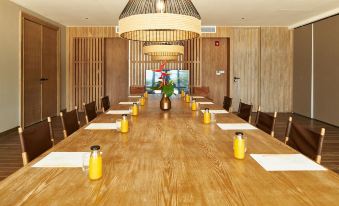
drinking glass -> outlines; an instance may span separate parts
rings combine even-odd
[[[216,122],[216,114],[215,113],[211,113],[211,122]]]
[[[116,127],[118,132],[122,131],[121,130],[121,123],[122,119],[117,119],[116,122]]]
[[[87,175],[88,171],[89,163],[90,154],[86,152],[84,152],[84,154],[82,156],[82,167],[83,173],[84,171]]]

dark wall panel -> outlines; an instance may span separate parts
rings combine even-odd
[[[315,118],[335,125],[339,126],[339,56],[339,15],[320,21],[314,24],[314,97],[314,112]]]
[[[294,62],[293,85],[293,112],[309,117],[311,117],[311,100],[312,66],[312,25],[307,25],[294,30]]]

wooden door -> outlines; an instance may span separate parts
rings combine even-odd
[[[41,84],[40,80],[41,76],[41,38],[41,25],[26,19],[24,19],[23,23],[23,88],[23,116],[25,126],[30,125],[37,122],[41,120]]]
[[[57,76],[57,37],[57,30],[44,26],[42,28],[42,68],[41,77],[43,81],[41,82],[42,90],[42,120],[50,116],[57,116],[57,95],[58,91],[57,88],[58,83],[57,82],[58,77]]]
[[[48,116],[53,116],[57,115],[58,110],[58,97],[59,93],[58,84],[58,69],[59,65],[58,52],[58,28],[28,14],[22,14],[22,62],[22,75],[21,79],[22,85],[22,102],[21,106],[22,110],[21,117],[21,126],[28,126],[43,120]]]
[[[202,82],[203,86],[209,87],[210,92],[209,97],[217,104],[222,105],[224,96],[229,95],[229,72],[230,74],[229,65],[229,38],[203,38],[202,43]]]
[[[105,40],[105,94],[109,96],[111,104],[116,104],[123,100],[127,98],[128,94],[129,82],[128,74],[129,76],[128,65],[128,41],[120,38],[109,38]]]

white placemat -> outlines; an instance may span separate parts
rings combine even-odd
[[[61,168],[70,168],[83,167],[84,162],[86,163],[89,158],[90,154],[89,152],[52,152],[31,167],[34,167],[39,168],[43,167],[54,168],[52,167]]]
[[[201,96],[192,96],[192,98],[197,99],[202,99],[206,97]]]
[[[209,110],[210,113],[219,114],[227,114],[230,113],[225,110]],[[206,110],[201,110],[202,113],[206,112],[204,111]]]
[[[139,95],[135,95],[137,96],[127,96],[130,98],[141,98],[141,96]]]
[[[196,102],[202,105],[211,105],[215,103],[212,102]]]
[[[110,110],[105,113],[107,114],[115,115],[130,114],[130,111],[128,110]]]
[[[251,125],[252,124],[244,123],[218,123],[217,125],[223,130],[256,130],[257,128]]]
[[[117,129],[116,123],[93,123],[89,124],[85,129],[88,130],[113,130]]]
[[[251,154],[250,156],[255,160],[267,171],[326,171],[327,169],[325,168],[301,154]]]
[[[135,103],[140,104],[137,102],[121,102],[118,104],[123,105],[133,105]]]

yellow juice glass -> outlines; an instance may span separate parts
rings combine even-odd
[[[210,124],[211,122],[211,113],[210,113],[208,108],[206,108],[204,112],[204,124]]]
[[[241,160],[245,158],[246,148],[246,141],[244,137],[243,138],[243,133],[239,132],[237,132],[235,137],[234,138],[233,143],[234,157]]]
[[[127,120],[127,116],[125,113],[123,116],[122,114],[121,126],[121,130],[120,128],[121,133],[128,133],[129,127],[128,118]]]
[[[185,98],[186,102],[186,103],[190,103],[190,96],[187,94]]]
[[[185,93],[184,90],[181,90],[181,97],[185,97]]]
[[[148,94],[147,90],[144,94],[144,97],[147,98],[148,98]]]
[[[98,145],[94,145],[96,146],[91,146],[91,151],[89,163],[89,171],[88,176],[90,180],[97,180],[101,178],[102,176],[102,154],[100,151],[100,146]]]
[[[131,115],[133,116],[137,116],[138,114],[138,107],[136,103],[133,103],[132,110],[131,108],[132,112]]]
[[[193,100],[192,105],[191,107],[192,111],[196,111],[197,109],[197,104],[195,100]]]
[[[139,100],[140,105],[143,106],[145,105],[145,98],[143,97],[142,96]]]

